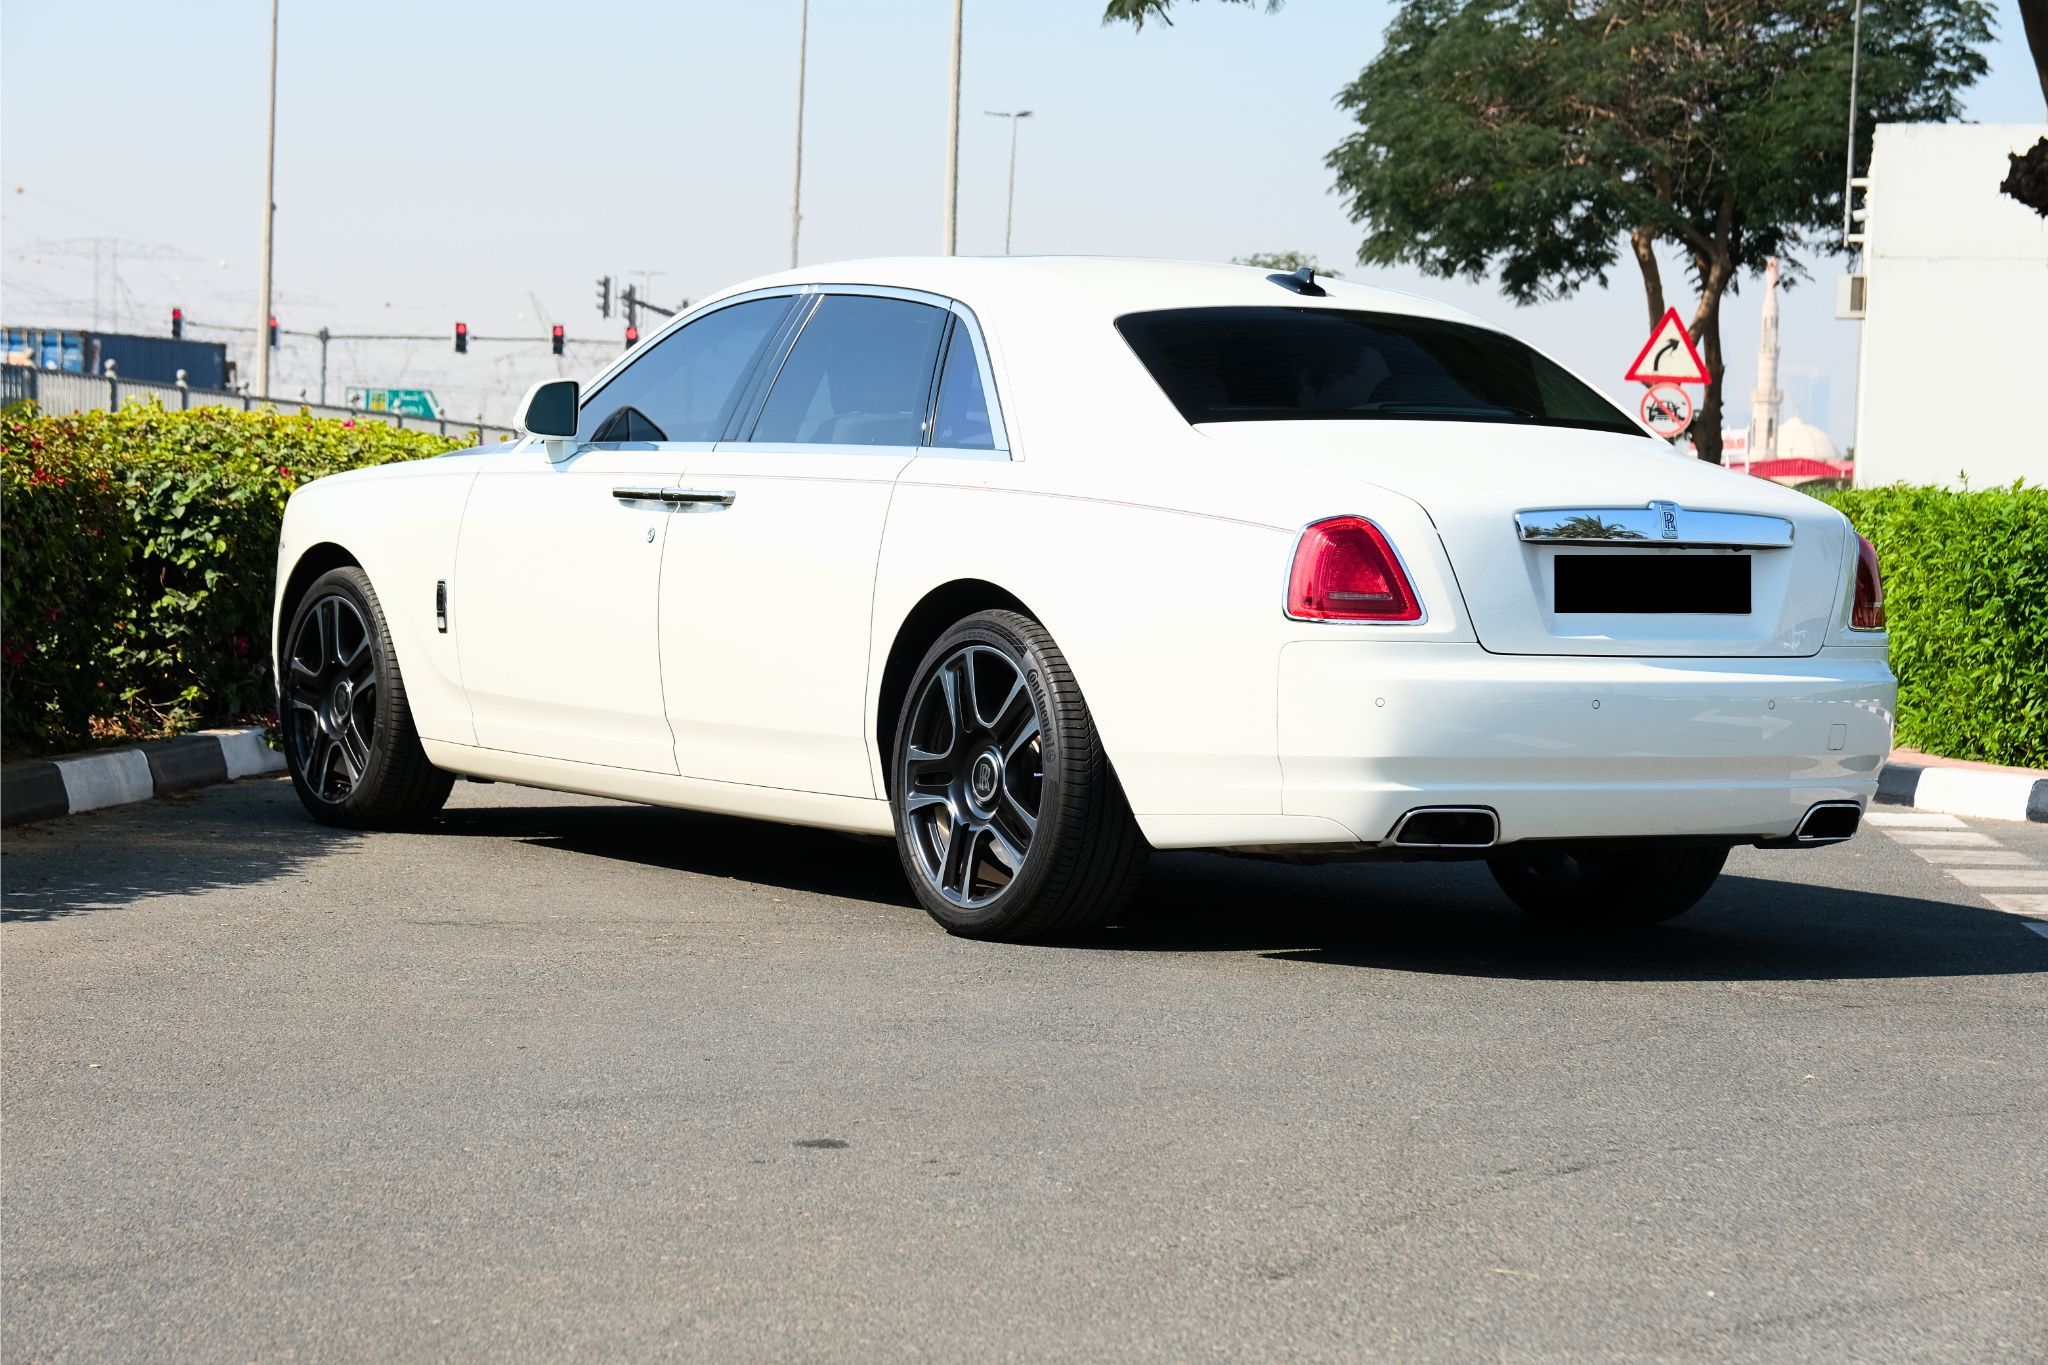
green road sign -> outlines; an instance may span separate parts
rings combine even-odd
[[[367,412],[388,413],[409,417],[437,419],[442,415],[433,391],[424,389],[375,387],[359,388],[352,387],[349,391],[351,401]]]

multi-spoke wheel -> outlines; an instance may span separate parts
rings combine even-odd
[[[922,904],[955,933],[994,938],[1042,938],[1069,935],[1093,926],[1122,903],[1138,883],[1147,853],[1065,659],[1039,624],[1014,612],[988,612],[963,620],[932,646],[912,683],[897,727],[891,786],[902,859]]]
[[[445,800],[453,779],[428,764],[406,703],[402,679],[381,608],[366,575],[352,567],[330,571],[308,589],[292,618],[280,656],[280,719],[289,771],[304,805],[321,822],[354,827],[402,827],[433,813]]]

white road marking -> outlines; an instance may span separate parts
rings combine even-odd
[[[1910,848],[1918,857],[1941,868],[1950,879],[1978,891],[1981,901],[1995,911],[2019,917],[2027,928],[2048,939],[2048,870],[2032,857],[2000,846],[1995,838],[1970,828],[1951,814],[1910,812],[1867,813],[1864,820],[1893,841]]]
[[[1957,817],[1948,814],[1915,812],[1907,813],[1871,812],[1864,817],[1864,823],[1887,828],[1921,828],[1966,829],[1965,823]]]
[[[1938,864],[1981,866],[2036,866],[2036,859],[2015,851],[2001,849],[1938,847],[1934,848],[1912,848],[1912,852],[1928,862]]]
[[[1888,837],[1904,845],[1997,847],[1996,841],[1987,835],[1972,831],[1902,829],[1888,832]]]
[[[1995,887],[2048,888],[2048,870],[2009,868],[1952,868],[1946,869],[1947,875],[1965,885],[1975,887]]]

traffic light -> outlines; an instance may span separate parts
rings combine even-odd
[[[609,318],[612,312],[612,277],[605,275],[597,279],[597,307],[602,317]]]
[[[562,324],[554,324],[551,329],[551,343],[552,353],[557,356],[563,355],[565,350],[565,330]]]
[[[468,328],[465,322],[458,321],[454,325],[454,351],[459,354],[467,354],[469,338]]]
[[[628,348],[638,343],[640,336],[639,328],[629,325],[625,330],[625,343]]]
[[[276,350],[279,346],[279,327],[275,315],[268,318],[268,339],[270,348]]]
[[[184,316],[181,308],[174,306],[171,312],[171,338],[176,339],[182,339],[184,330]]]

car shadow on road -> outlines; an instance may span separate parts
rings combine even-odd
[[[33,924],[128,907],[144,901],[261,884],[287,877],[359,839],[357,834],[316,824],[304,815],[288,782],[261,780],[8,829],[1,875],[0,924]]]
[[[1643,981],[1763,981],[1938,977],[2048,972],[2048,946],[2013,917],[1981,907],[1857,889],[1725,874],[1698,907],[1668,924],[1624,931],[1576,932],[1547,926],[1514,910],[1479,863],[1346,865],[1297,869],[1194,853],[1157,857],[1147,884],[1129,910],[1089,948],[1149,952],[1253,952],[1274,960],[1448,975],[1534,980]]]
[[[588,805],[450,807],[434,822],[433,833],[466,837],[511,839],[537,846],[704,876],[730,878],[794,891],[913,907],[914,903],[892,845],[886,841],[713,814],[609,803]]]

